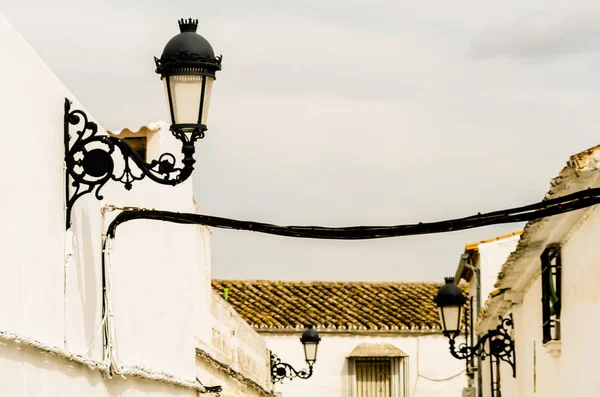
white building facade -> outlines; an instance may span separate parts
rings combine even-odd
[[[182,212],[197,212],[192,195],[191,179],[175,187],[159,185],[147,179],[137,182],[129,192],[120,183],[110,182],[101,190],[104,198],[101,202],[92,193],[82,197],[74,205],[70,231],[65,228],[65,185],[63,123],[65,97],[72,101],[72,109],[86,110],[52,73],[4,17],[0,15],[0,117],[3,128],[0,161],[6,171],[0,204],[4,211],[0,256],[0,299],[5,303],[0,311],[0,396],[14,397],[57,396],[195,396],[216,391],[212,386],[223,386],[222,396],[270,395],[271,386],[266,343],[242,319],[212,292],[210,270],[210,233],[205,226],[184,226],[157,221],[141,220],[123,224],[103,251],[105,229],[122,207],[154,208]],[[147,158],[153,159],[163,152],[172,152],[180,160],[181,148],[164,123],[155,123],[121,135],[147,138]],[[157,79],[157,95],[163,95],[162,83]],[[148,73],[153,73],[153,62],[149,58]],[[107,134],[100,126],[98,134]]]
[[[433,298],[441,284],[435,283],[302,282],[213,280],[213,287],[266,339],[268,347],[281,361],[291,365],[297,370],[308,369],[299,337],[309,324],[314,325],[321,338],[313,374],[309,379],[287,379],[275,384],[275,390],[283,397],[319,396],[336,397],[419,397],[460,396],[466,384],[464,376],[465,363],[453,358],[448,351],[448,339],[441,334],[437,311]]]
[[[516,247],[522,231],[517,232],[467,244],[464,251],[459,260],[459,264],[453,280],[457,284],[464,280],[468,283],[468,305],[472,309],[466,312],[467,329],[465,342],[470,346],[475,346],[478,341],[475,326],[485,301],[494,290],[494,284],[501,267]],[[491,396],[491,387],[492,371],[497,369],[490,359],[484,360],[475,356],[467,360],[467,373],[469,397]],[[510,366],[506,363],[500,363],[502,368]],[[509,392],[504,395],[511,395]]]
[[[521,397],[538,396],[550,397],[570,395],[575,396],[600,396],[600,383],[594,363],[600,352],[600,347],[595,342],[600,316],[600,294],[597,281],[600,275],[600,248],[597,241],[600,236],[600,214],[595,206],[530,222],[526,226],[515,250],[500,270],[495,286],[498,290],[487,302],[478,324],[478,332],[484,333],[496,326],[499,318],[511,316],[514,322],[513,338],[515,343],[516,365],[516,379],[502,370],[500,379],[502,395]],[[567,165],[551,183],[551,188],[546,198],[554,198],[600,186],[600,147],[596,147],[571,157]]]

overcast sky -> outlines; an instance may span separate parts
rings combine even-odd
[[[166,41],[178,31],[177,18],[192,17],[200,19],[199,31],[225,59],[213,90],[207,137],[198,144],[194,177],[196,201],[204,214],[283,224],[335,226],[427,222],[538,202],[570,155],[600,143],[600,3],[593,1],[506,0],[502,1],[306,0],[299,1],[263,0],[149,0],[91,1],[75,0],[0,0],[0,10],[102,125],[107,128],[131,127],[168,118],[162,85],[154,71],[153,55],[159,56]],[[213,230],[213,276],[218,278],[324,280],[435,280],[454,273],[465,244],[516,230],[524,225],[506,225],[445,234],[358,242],[301,240],[237,231]]]

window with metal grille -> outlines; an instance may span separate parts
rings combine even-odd
[[[560,248],[557,246],[548,246],[543,252],[541,256],[541,272],[542,294],[543,343],[553,340],[560,340],[560,324],[561,302],[561,261]]]
[[[349,360],[349,371],[350,377],[351,397],[408,397],[408,357],[378,357],[370,358],[362,357],[360,358],[354,358]]]

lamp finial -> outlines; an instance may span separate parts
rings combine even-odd
[[[198,23],[198,19],[195,19],[189,18],[187,19],[180,19],[178,22],[180,29],[181,33],[186,32],[196,32],[197,30]]]

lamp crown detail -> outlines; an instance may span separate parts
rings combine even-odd
[[[187,19],[180,19],[178,22],[180,29],[181,33],[186,32],[195,32],[197,31],[198,23],[198,19],[195,19],[189,18]]]

